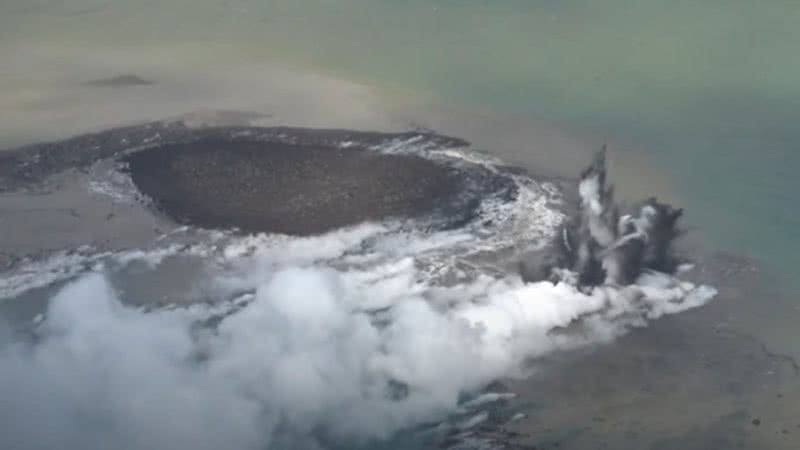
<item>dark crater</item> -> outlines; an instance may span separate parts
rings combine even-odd
[[[418,156],[403,154],[384,154],[374,151],[345,148],[252,142],[227,142],[219,140],[206,141],[157,147],[134,153],[126,158],[132,180],[141,192],[151,198],[158,207],[177,221],[212,228],[237,228],[247,231],[266,231],[297,235],[312,235],[363,222],[394,217],[413,218],[431,215],[453,201],[465,187],[457,170]]]
[[[134,184],[149,204],[177,222],[207,228],[239,229],[245,232],[272,232],[296,235],[312,235],[363,222],[391,219],[413,219],[413,226],[440,229],[456,228],[479,219],[482,206],[487,199],[512,200],[518,189],[510,176],[461,160],[437,157],[432,150],[468,146],[466,141],[426,132],[383,133],[280,127],[188,127],[179,120],[115,129],[56,142],[36,145],[0,152],[0,192],[47,188],[47,177],[69,170],[84,170],[99,161],[112,159],[122,161]]]

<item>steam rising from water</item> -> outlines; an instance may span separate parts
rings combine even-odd
[[[536,236],[542,244],[558,232],[561,214],[545,206],[546,191],[535,182],[518,180],[522,191],[510,205],[484,204],[482,220],[458,230],[426,233],[386,224],[368,224],[306,239],[273,236],[239,237],[209,232],[191,246],[169,245],[170,237],[162,247],[115,254],[70,256],[66,268],[82,264],[80,271],[62,272],[72,280],[53,297],[31,340],[8,336],[0,352],[0,433],[9,448],[33,449],[235,449],[347,447],[389,437],[399,431],[444,419],[497,378],[524,375],[536,358],[554,351],[613,339],[632,327],[703,304],[716,294],[712,288],[685,283],[669,275],[648,270],[629,286],[606,285],[583,291],[568,282],[525,283],[516,275],[505,274],[475,256],[522,238]],[[161,308],[140,308],[134,304],[157,304],[161,298],[134,298],[122,275],[135,268],[155,284],[168,284],[170,259],[191,258],[201,262],[199,281],[194,286],[175,286],[163,296],[178,304],[181,298],[211,302]],[[11,273],[0,281],[14,293],[23,292],[25,280]],[[59,266],[51,260],[41,267]]]

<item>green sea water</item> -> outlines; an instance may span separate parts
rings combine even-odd
[[[800,286],[793,273],[800,264],[800,214],[795,196],[800,157],[800,4],[795,0],[684,0],[662,1],[610,0],[331,0],[71,0],[0,0],[0,45],[10,47],[19,42],[84,48],[86,52],[112,48],[198,54],[217,61],[277,60],[306,65],[378,86],[420,92],[460,107],[527,115],[533,120],[550,120],[580,132],[597,133],[643,153],[665,170],[690,213],[691,221],[713,247],[736,251],[760,260],[779,274],[786,293]]]

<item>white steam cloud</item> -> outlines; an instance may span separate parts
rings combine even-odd
[[[198,449],[322,448],[386,438],[400,430],[439,419],[456,410],[467,394],[476,393],[497,378],[522,374],[529,360],[556,350],[612,339],[631,327],[644,325],[647,320],[701,305],[714,295],[714,289],[682,282],[667,275],[650,272],[628,287],[598,287],[587,294],[566,283],[524,283],[517,277],[480,276],[447,286],[431,283],[419,261],[395,247],[389,251],[353,253],[375,237],[376,227],[366,226],[350,234],[291,241],[264,249],[255,244],[228,246],[217,253],[225,268],[214,268],[204,289],[226,299],[238,292],[239,300],[213,327],[206,319],[220,307],[159,309],[148,313],[122,302],[105,269],[81,276],[54,296],[31,344],[7,336],[0,351],[0,431],[5,449]],[[303,257],[294,258],[281,250],[301,248]],[[119,257],[127,265],[148,255]],[[452,236],[444,236],[444,242],[462,242]],[[395,234],[384,242],[404,241]]]

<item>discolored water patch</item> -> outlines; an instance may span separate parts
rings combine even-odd
[[[119,75],[107,78],[95,79],[84,83],[85,86],[96,87],[120,87],[141,86],[145,86],[155,84],[155,82],[151,80],[143,78],[137,75],[126,74],[124,75]]]
[[[149,148],[125,157],[132,180],[141,192],[151,198],[159,209],[179,222],[211,228],[237,228],[247,231],[274,232],[295,235],[312,235],[367,221],[377,221],[395,217],[417,218],[434,214],[453,202],[464,187],[458,171],[429,159],[407,154],[387,154],[362,149],[266,142],[238,142],[211,139],[190,143],[181,143]]]

